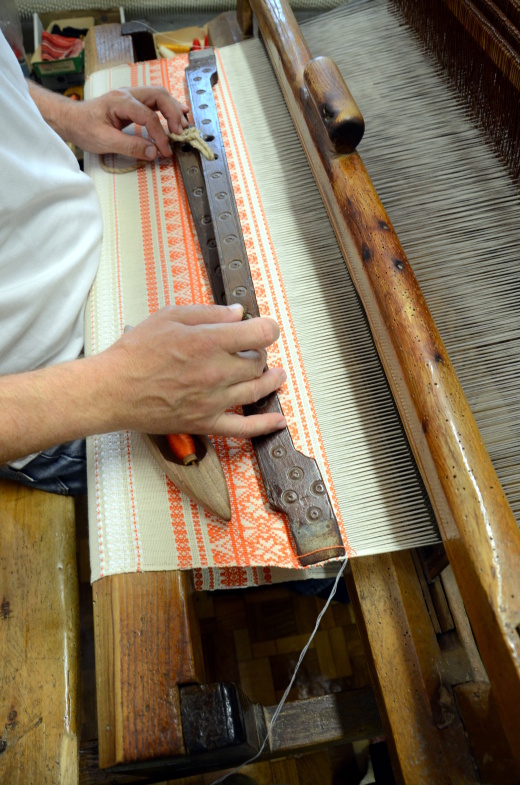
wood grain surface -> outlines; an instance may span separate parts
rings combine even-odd
[[[17,484],[2,480],[0,484],[0,526],[2,534],[0,553],[0,729],[0,781],[5,785],[26,785],[31,782],[40,785],[74,785],[78,782],[79,666],[79,629],[74,517],[73,499],[26,488]]]

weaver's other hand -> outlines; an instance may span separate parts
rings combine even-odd
[[[98,358],[111,369],[113,402],[119,409],[120,418],[119,427],[152,433],[170,433],[217,434],[229,436],[248,437],[267,433],[286,427],[285,419],[279,415],[270,413],[245,417],[228,409],[252,403],[282,386],[287,374],[280,368],[265,370],[266,348],[279,338],[278,324],[268,317],[241,321],[242,309],[238,306],[171,306],[160,310],[126,334]]]
[[[85,101],[75,101],[46,89],[27,79],[28,88],[43,117],[65,141],[74,143],[83,150],[93,153],[117,153],[139,159],[152,160],[160,153],[165,156],[172,156],[167,134],[161,123],[157,112],[161,113],[166,120],[170,132],[180,133],[189,125],[186,116],[189,108],[170,96],[164,87],[134,87],[114,90],[96,98]],[[149,138],[122,132],[133,123],[145,127]]]
[[[76,112],[76,130],[71,133],[76,137],[68,140],[75,142],[81,149],[94,153],[117,153],[139,159],[153,160],[159,152],[164,156],[172,156],[167,134],[157,114],[158,110],[167,122],[169,131],[180,134],[188,125],[186,114],[190,108],[170,96],[164,87],[134,87],[114,90],[96,98],[83,102],[73,102],[72,110]],[[133,123],[146,128],[148,137],[124,133],[122,129]]]

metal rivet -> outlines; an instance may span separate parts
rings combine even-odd
[[[207,246],[210,248],[214,248],[217,246],[216,242],[214,238],[210,238],[207,242]]]
[[[224,199],[227,197],[227,193],[225,192],[220,192],[216,194],[216,198],[220,200]]]
[[[304,474],[303,470],[299,467],[295,466],[288,470],[288,477],[293,480],[300,480],[303,478]]]
[[[205,189],[198,187],[193,190],[193,194],[196,196],[200,196],[203,195]]]
[[[243,297],[247,295],[247,291],[246,287],[241,286],[237,286],[233,291],[233,295],[237,297]]]
[[[204,94],[206,92],[205,89],[200,89],[196,91],[198,95],[199,94],[200,96],[200,94]]]
[[[238,238],[234,235],[229,235],[225,237],[224,242],[226,244],[230,244],[234,243],[237,239]]]
[[[204,215],[201,220],[201,222],[203,225],[207,225],[211,224],[211,216],[205,215]]]
[[[282,501],[287,504],[291,504],[295,503],[298,499],[298,494],[293,490],[287,490],[282,496]]]
[[[208,108],[208,105],[204,103],[200,105],[199,104],[199,109],[204,110]]]
[[[243,263],[239,260],[233,260],[228,264],[229,269],[233,270],[240,269]]]
[[[320,481],[315,481],[311,486],[311,492],[316,495],[323,495],[326,493],[326,489],[324,484],[323,481],[319,480]]]
[[[307,509],[306,515],[307,519],[314,522],[315,521],[319,520],[322,516],[322,511],[317,507],[311,507]]]
[[[197,174],[199,172],[199,168],[195,166],[193,166],[188,169],[188,173],[191,175]]]
[[[286,449],[282,446],[275,446],[271,451],[271,455],[276,459],[280,459],[284,458],[286,454]]]
[[[210,175],[211,179],[219,179],[222,175],[222,173],[220,172],[215,172]]]
[[[219,218],[219,220],[226,221],[231,218],[231,214],[228,212],[223,212],[218,216]]]
[[[195,76],[197,77],[194,77],[194,81],[197,82],[201,81],[202,79],[203,78],[199,76]]]

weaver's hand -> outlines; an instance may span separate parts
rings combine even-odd
[[[189,306],[164,308],[127,333],[97,359],[107,363],[107,370],[114,380],[113,393],[116,397],[121,416],[120,427],[151,433],[191,433],[249,437],[266,433],[285,427],[285,419],[276,414],[264,414],[245,417],[227,410],[254,402],[275,390],[286,380],[285,372],[278,367],[265,371],[266,355],[265,349],[279,338],[279,328],[272,319],[263,318],[241,321],[242,309],[238,306]]]
[[[189,108],[170,96],[163,87],[135,87],[111,91],[104,95],[78,105],[79,110],[83,112],[83,124],[77,129],[80,139],[72,140],[81,148],[93,153],[106,153],[115,152],[140,159],[151,160],[155,158],[158,151],[164,156],[172,156],[167,135],[157,115],[159,110],[167,122],[170,132],[180,133],[189,125],[185,116]],[[122,133],[122,129],[133,123],[147,128],[148,139]]]
[[[164,308],[126,334],[111,347],[98,355],[32,371],[0,377],[0,464],[53,445],[94,434],[126,429],[133,429],[150,433],[202,433],[249,437],[266,433],[285,427],[285,419],[273,413],[246,417],[228,412],[230,408],[256,401],[278,388],[285,380],[285,372],[277,367],[264,372],[266,354],[265,349],[279,337],[279,331],[275,322],[267,317],[241,321],[241,307],[194,306]]]
[[[116,153],[144,160],[153,160],[159,152],[164,156],[172,156],[167,133],[161,124],[157,111],[165,118],[170,132],[181,133],[188,125],[186,114],[190,108],[174,99],[163,87],[135,87],[113,90],[99,97],[86,101],[75,101],[47,90],[29,81],[30,92],[44,118],[57,132],[64,139],[91,153]],[[123,129],[134,123],[145,127],[149,138],[124,133]]]

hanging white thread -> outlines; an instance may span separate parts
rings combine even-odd
[[[324,607],[318,615],[314,629],[300,655],[289,683],[273,715],[266,735],[257,753],[252,757],[218,779],[213,781],[210,785],[218,785],[247,765],[253,762],[259,758],[264,750],[273,727],[281,711],[293,685],[300,666],[308,649],[318,630],[322,618],[329,606],[336,592],[338,584],[349,558],[345,557],[342,562],[341,567],[336,577],[333,587]]]

